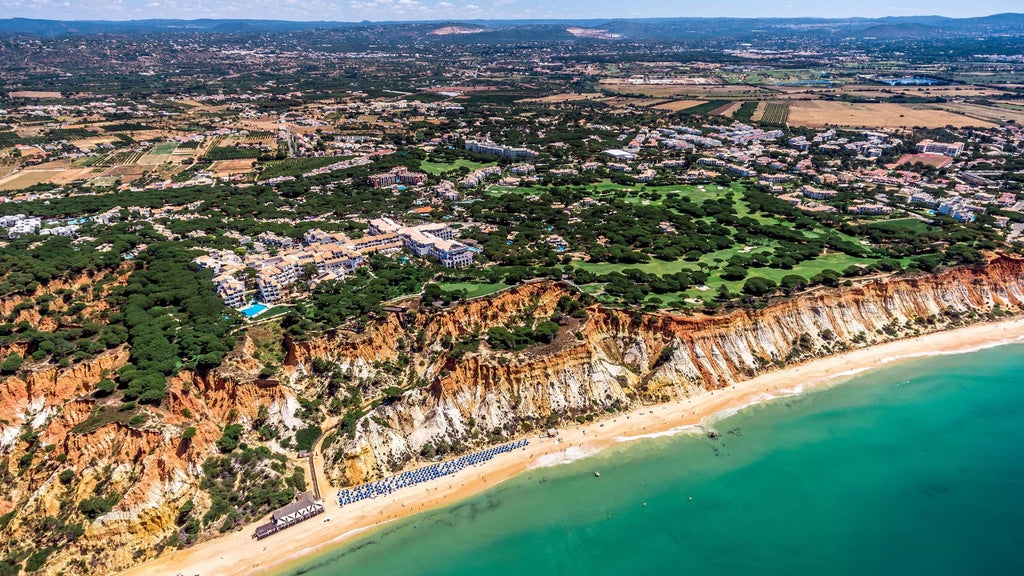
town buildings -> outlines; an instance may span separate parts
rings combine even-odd
[[[424,183],[427,179],[427,175],[423,173],[411,171],[404,167],[397,167],[388,172],[369,176],[369,181],[374,188],[384,188],[398,184],[405,185],[419,185]]]
[[[927,153],[940,154],[953,157],[958,157],[963,151],[965,146],[965,142],[946,143],[942,143],[927,139],[918,143],[916,147],[919,153]]]
[[[466,140],[465,147],[466,150],[474,153],[496,156],[513,161],[525,159],[532,159],[538,157],[540,153],[524,148],[520,148],[501,145],[488,141]]]
[[[370,221],[368,232],[370,236],[382,237],[392,235],[396,235],[402,238],[405,246],[416,256],[433,258],[447,268],[461,268],[471,265],[475,254],[474,250],[467,245],[454,240],[454,231],[445,224],[425,224],[411,227],[400,224],[389,218],[378,218]]]

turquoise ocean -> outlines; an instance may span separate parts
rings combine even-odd
[[[1024,573],[1024,345],[1009,345],[961,355],[924,358],[862,374],[843,384],[753,406],[709,424],[721,436],[687,434],[622,443],[595,456],[564,465],[533,470],[466,501],[389,525],[313,558],[283,574],[312,576],[545,575],[695,574],[734,575],[948,575]]]

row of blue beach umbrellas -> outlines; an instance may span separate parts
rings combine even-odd
[[[528,439],[521,440],[490,448],[449,461],[406,472],[352,488],[341,490],[338,495],[340,506],[379,496],[390,494],[399,489],[454,474],[467,467],[487,461],[497,455],[526,447],[529,443]]]

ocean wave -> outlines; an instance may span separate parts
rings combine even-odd
[[[879,366],[903,360],[943,356],[962,355],[1024,342],[1024,336],[1019,336],[1015,338],[1008,338],[996,341],[979,344],[973,347],[950,350],[926,351],[890,356],[882,359],[878,361]]]
[[[675,436],[683,434],[694,434],[698,435],[703,433],[704,429],[702,425],[698,424],[692,424],[676,427],[665,431],[638,435],[630,436],[621,436],[615,438],[615,442],[620,443],[628,442],[645,439],[652,439]]]
[[[540,456],[535,461],[530,467],[532,469],[550,467],[567,464],[583,459],[598,453],[599,449],[585,449],[578,447],[569,447],[557,452]]]

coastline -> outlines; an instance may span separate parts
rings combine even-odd
[[[254,525],[184,550],[178,550],[120,573],[126,576],[149,574],[234,576],[279,573],[294,564],[383,525],[423,511],[450,505],[490,488],[529,469],[560,464],[589,456],[616,444],[646,438],[678,434],[701,427],[755,404],[850,380],[853,376],[896,362],[938,355],[959,354],[1024,341],[1024,318],[986,323],[890,342],[816,359],[765,374],[695,398],[639,407],[586,424],[559,430],[559,439],[538,438],[529,434],[530,446],[445,478],[407,488],[385,498],[363,501],[340,508],[335,499],[335,488],[324,492],[325,513],[260,542],[249,538]]]

